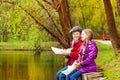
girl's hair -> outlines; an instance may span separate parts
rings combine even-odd
[[[88,37],[89,38],[87,39],[91,41],[93,38],[93,31],[90,29],[85,29],[83,30]],[[86,53],[88,45],[89,42],[87,41],[86,43],[86,47],[84,53]]]
[[[93,31],[90,29],[85,29],[83,30],[88,37],[89,40],[91,41],[93,38]]]
[[[84,45],[84,43],[86,44],[84,52],[82,56],[79,56],[79,60],[82,61],[84,60],[84,57],[87,51],[88,46],[89,42],[89,41],[85,42],[84,41],[80,49],[80,53],[83,45]],[[91,41],[93,38],[93,31],[90,29],[84,29],[83,31],[82,29],[82,33],[84,31],[86,35],[87,35],[89,40]]]

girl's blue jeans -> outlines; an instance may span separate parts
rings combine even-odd
[[[71,73],[67,75],[66,76],[66,80],[78,80],[78,79],[82,73],[81,71],[76,70]]]

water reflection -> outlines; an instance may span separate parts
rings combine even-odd
[[[33,56],[33,53],[31,52],[27,52],[23,51],[25,52],[15,51],[3,51],[5,52],[0,51],[0,78],[1,78],[0,80],[56,80],[55,77],[57,70],[58,70],[62,67],[60,63],[58,62],[62,62],[62,61],[61,57],[50,52],[44,52],[40,55],[42,56]]]

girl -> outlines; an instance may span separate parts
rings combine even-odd
[[[83,73],[88,72],[95,72],[96,70],[96,64],[94,60],[96,59],[98,50],[96,44],[92,39],[93,39],[93,31],[90,29],[84,29],[81,34],[81,38],[83,42],[82,46],[79,53],[79,58],[83,60],[79,61],[78,61],[76,65],[74,66],[76,66],[76,70],[71,73],[67,75],[66,76],[66,80],[78,80],[79,76]]]
[[[65,53],[62,55],[66,56],[67,56],[67,57],[69,61],[68,60],[67,65],[72,65],[74,61],[78,58],[78,54],[80,49],[80,47],[82,44],[82,40],[80,39],[81,35],[81,33],[82,29],[78,26],[73,27],[70,31],[70,35],[71,34],[73,39],[71,43],[70,44],[70,48],[72,48],[71,52],[70,53],[66,53],[66,51],[62,52]],[[66,75],[61,72],[65,70],[68,68],[67,66],[63,68],[57,72],[57,80],[65,80],[66,79]],[[66,54],[67,54],[68,55],[66,55]]]

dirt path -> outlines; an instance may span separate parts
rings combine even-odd
[[[109,40],[94,40],[101,43],[103,44],[110,45],[111,45],[111,41]]]

